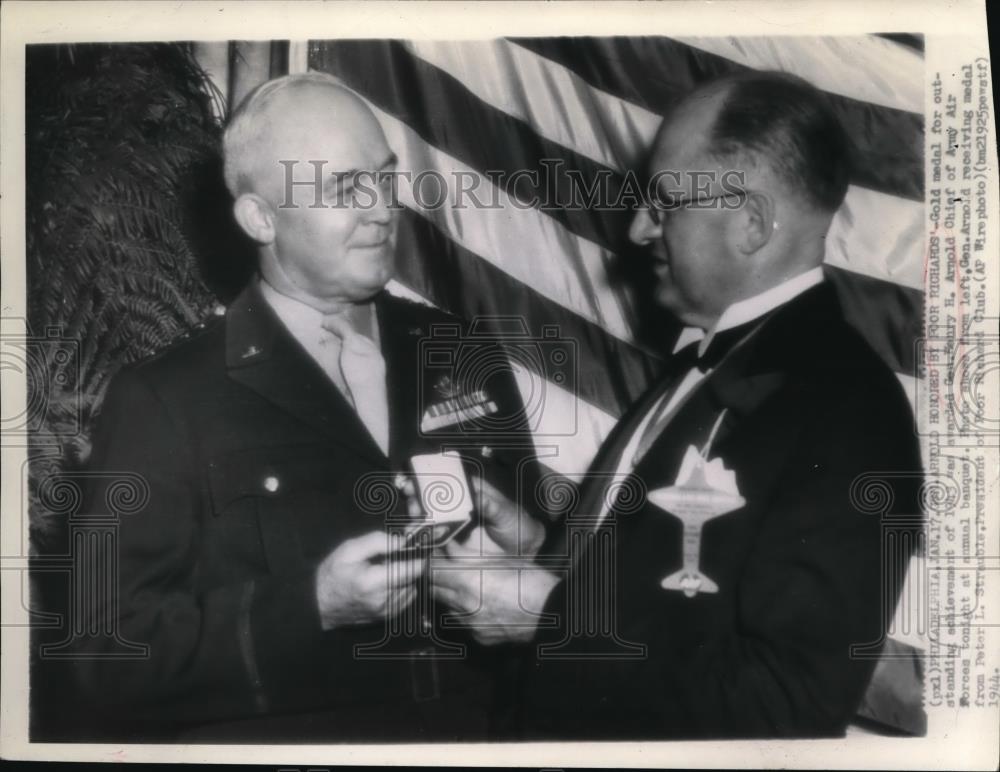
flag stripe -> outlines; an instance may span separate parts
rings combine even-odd
[[[517,38],[512,41],[570,69],[593,86],[661,115],[682,96],[703,81],[722,74],[750,69],[738,63],[667,38]],[[921,114],[873,104],[831,93],[831,102],[855,144],[857,155],[852,182],[891,195],[923,202],[923,119]]]
[[[922,292],[924,283],[924,239],[925,219],[923,206],[907,200],[883,194],[866,188],[851,186],[844,202],[833,218],[825,243],[826,249],[825,259],[828,264],[876,279],[901,285]]]
[[[536,450],[545,456],[545,465],[576,482],[582,479],[603,441],[617,422],[617,418],[583,399],[575,392],[567,390],[512,362],[513,373],[525,403],[541,404],[541,410],[533,411],[529,419],[534,425],[532,435]]]
[[[594,89],[563,67],[507,41],[440,42],[419,41],[406,44],[409,50],[460,81],[466,89],[480,95],[494,108],[529,124],[532,130],[567,146],[605,166],[619,170],[640,164],[662,119],[644,109]],[[827,242],[827,261],[839,267],[918,288],[923,288],[923,204],[852,185],[841,210],[836,213]],[[568,121],[568,115],[583,116],[585,120]],[[631,162],[621,160],[630,153]]]
[[[488,41],[412,41],[405,44],[417,56],[449,74],[490,105],[527,123],[536,132],[552,141],[590,158],[596,163],[620,171],[641,167],[650,144],[662,120],[661,116],[591,86],[570,70],[559,64],[503,39]]]
[[[905,111],[922,114],[924,101],[923,57],[913,50],[901,47],[890,41],[871,35],[831,37],[794,36],[790,37],[676,37],[677,41],[753,69],[779,70],[796,74],[832,95]]]

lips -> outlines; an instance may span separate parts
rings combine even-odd
[[[389,238],[387,236],[379,240],[360,243],[355,245],[355,248],[360,249],[373,249],[385,246],[389,243]]]
[[[385,229],[379,229],[379,231],[372,231],[368,240],[355,244],[354,247],[360,249],[372,249],[386,246],[390,240],[391,233]]]

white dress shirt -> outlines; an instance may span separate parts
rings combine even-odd
[[[683,329],[673,349],[674,354],[697,341],[699,357],[703,355],[716,334],[750,322],[786,303],[824,280],[822,267],[815,267],[759,294],[732,304],[723,312],[712,327],[707,331],[698,327],[688,327]],[[701,370],[697,367],[692,367],[679,382],[676,388],[670,389],[652,406],[636,428],[619,461],[615,477],[620,478],[630,473],[642,458],[637,456],[637,451],[647,427],[654,417],[662,417],[661,429],[667,426],[681,404],[710,373],[712,369]],[[598,522],[602,522],[609,509],[608,502],[604,502]],[[663,406],[664,399],[669,401]]]
[[[342,372],[340,359],[342,346],[340,337],[322,326],[326,315],[306,304],[279,292],[262,279],[260,283],[261,294],[290,333],[319,365],[349,403],[354,406],[351,392]],[[374,304],[371,304],[371,337],[377,347],[380,343],[380,338]],[[386,403],[384,415],[388,416],[388,407]]]

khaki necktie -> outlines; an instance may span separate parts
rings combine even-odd
[[[340,370],[357,414],[383,452],[388,454],[389,446],[388,405],[387,401],[385,361],[377,345],[369,337],[357,333],[342,314],[324,316],[322,327],[338,336],[342,340],[339,361]]]

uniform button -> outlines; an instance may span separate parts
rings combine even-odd
[[[491,458],[493,455],[493,451],[491,447],[484,445],[481,449],[481,456],[484,458]]]
[[[280,488],[280,481],[276,476],[270,475],[265,478],[263,482],[263,487],[269,492],[274,493]]]

